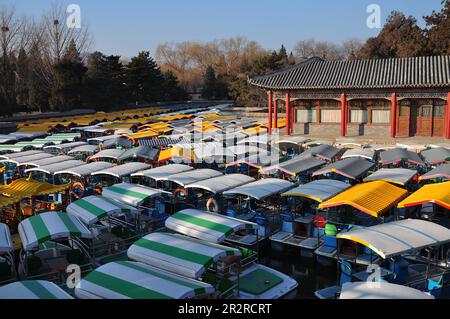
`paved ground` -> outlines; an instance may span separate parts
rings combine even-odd
[[[320,140],[332,142],[349,142],[366,143],[370,145],[396,145],[397,143],[412,147],[426,145],[424,146],[434,145],[445,146],[450,147],[450,140],[438,137],[419,137],[397,138],[392,138],[388,137],[382,138],[372,138],[368,136],[350,136],[345,138],[327,135],[304,135],[312,140]],[[280,136],[286,136],[284,129],[280,131]],[[300,134],[292,134],[295,136]]]

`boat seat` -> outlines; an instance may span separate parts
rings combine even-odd
[[[318,238],[316,237],[311,237],[302,241],[299,246],[302,248],[308,249],[311,250],[317,249],[317,248],[320,244],[320,242]]]
[[[341,291],[341,287],[339,286],[331,286],[333,287],[328,287],[317,291],[315,292],[315,296],[320,299],[337,299],[337,298]]]

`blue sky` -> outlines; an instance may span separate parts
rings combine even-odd
[[[148,50],[153,53],[159,43],[192,40],[203,42],[240,35],[259,42],[263,47],[270,49],[278,48],[283,43],[290,51],[298,40],[313,38],[338,43],[348,38],[359,38],[363,40],[378,33],[379,29],[369,29],[366,25],[367,16],[366,9],[369,4],[378,4],[381,9],[383,23],[392,10],[399,10],[408,15],[413,15],[421,22],[421,17],[441,8],[440,0],[320,0],[313,1],[299,0],[113,0],[72,0],[61,2],[77,4],[81,6],[82,23],[88,23],[94,38],[94,50],[99,50],[107,54],[118,54],[124,57],[130,57],[140,50]],[[0,0],[0,5],[14,5],[19,13],[37,17],[48,9],[55,0]]]

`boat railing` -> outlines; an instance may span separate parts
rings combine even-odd
[[[141,238],[142,238],[142,234],[137,234],[127,238],[120,238],[120,240],[114,240],[109,242],[103,243],[94,243],[89,247],[89,251],[95,263],[97,258],[113,255],[120,253],[127,250],[131,245]]]

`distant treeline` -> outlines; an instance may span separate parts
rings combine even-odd
[[[423,18],[426,24],[425,29],[418,26],[416,18],[393,11],[377,37],[370,38],[364,43],[356,39],[350,39],[339,45],[333,43],[310,40],[300,41],[289,54],[283,45],[278,51],[265,50],[257,42],[238,37],[203,43],[194,42],[166,43],[158,46],[155,61],[146,50],[126,62],[116,55],[107,56],[99,52],[90,53],[92,39],[87,25],[83,25],[81,29],[69,28],[65,24],[66,14],[62,5],[54,4],[49,12],[37,20],[18,16],[12,8],[0,8],[1,43],[0,60],[0,107],[2,115],[9,115],[21,111],[63,111],[79,108],[94,108],[98,110],[107,110],[123,105],[152,103],[158,101],[170,101],[185,100],[188,92],[201,92],[205,99],[235,99],[238,105],[258,106],[267,103],[265,93],[247,84],[247,77],[273,72],[315,56],[328,60],[363,59],[420,56],[418,55],[450,55],[450,0],[443,0],[441,10]]]

